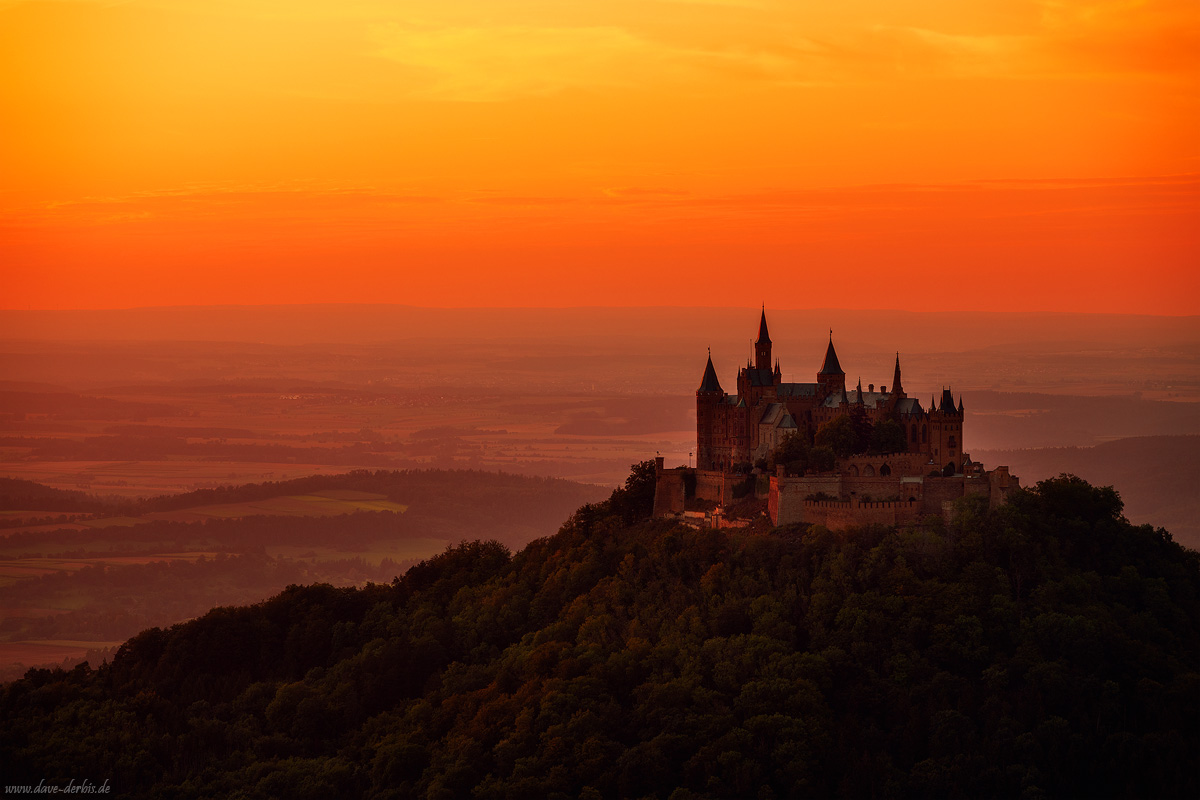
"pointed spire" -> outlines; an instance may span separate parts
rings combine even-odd
[[[723,393],[711,359],[711,350],[709,350],[709,354],[701,385],[700,385],[698,392],[710,392]]]
[[[824,360],[821,368],[819,374],[830,375],[845,374],[840,366],[832,340],[832,329],[830,329],[830,338]]]
[[[963,414],[964,410],[962,395],[960,394],[959,402],[958,407],[958,411],[960,415]]]
[[[898,352],[897,350],[892,387],[891,391],[893,395],[897,395],[903,392],[901,381],[901,371]]]
[[[855,403],[859,405],[864,405],[863,393],[861,381],[861,377],[859,377],[856,389],[857,394]]]
[[[771,344],[765,314],[765,302],[762,307],[758,337],[756,344]]]

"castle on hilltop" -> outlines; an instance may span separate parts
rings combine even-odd
[[[951,501],[967,495],[986,494],[994,506],[1020,483],[1004,466],[987,472],[963,451],[964,403],[945,387],[926,409],[904,390],[898,352],[891,384],[863,388],[861,380],[849,391],[831,336],[814,383],[783,383],[779,359],[772,362],[772,346],[763,307],[753,359],[737,371],[735,396],[723,391],[710,354],[697,393],[697,468],[667,470],[658,458],[655,515],[660,516],[689,512],[687,506],[715,506],[706,518],[721,526],[721,511],[733,502],[733,486],[750,484],[746,476],[761,472],[762,463],[790,436],[800,436],[811,446],[819,431],[845,417],[859,430],[890,422],[889,452],[842,453],[831,470],[806,470],[803,475],[789,475],[782,464],[769,479],[768,508],[774,525],[816,521],[835,528],[871,522],[894,523],[933,513],[948,514]]]

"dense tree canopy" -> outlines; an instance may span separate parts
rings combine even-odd
[[[126,643],[112,664],[96,670],[34,671],[0,693],[0,744],[10,783],[106,775],[116,791],[161,797],[659,797],[1193,797],[1200,793],[1195,766],[1200,747],[1200,555],[1177,546],[1164,531],[1127,524],[1116,493],[1066,477],[1018,493],[1005,508],[965,502],[954,521],[836,533],[817,527],[754,536],[633,519],[640,477],[607,502],[582,507],[556,534],[512,555],[498,543],[466,543],[410,570],[390,585],[294,587],[256,607],[220,609],[169,630],[150,629]]]

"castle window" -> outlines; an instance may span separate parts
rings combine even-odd
[[[865,477],[873,477],[875,474],[874,468],[868,464],[863,469],[861,474]]]
[[[923,425],[921,427],[921,444],[927,443],[927,426]]]
[[[918,430],[915,424],[911,426],[911,439],[914,444],[918,441]]]
[[[956,438],[954,435],[950,435],[948,442],[948,446],[952,449],[956,447]]]
[[[885,463],[886,464],[882,465],[879,471],[880,476],[888,476],[892,473],[889,465]]]

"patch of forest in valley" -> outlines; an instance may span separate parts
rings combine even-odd
[[[605,489],[560,480],[461,470],[368,471],[200,490],[186,494],[135,500],[95,496],[14,479],[0,479],[0,516],[9,527],[0,531],[0,680],[16,677],[33,664],[79,661],[91,650],[104,650],[143,630],[202,615],[213,607],[258,602],[290,584],[328,583],[341,586],[388,581],[421,560],[475,535],[483,527],[514,550],[551,533],[578,505],[605,495]]]
[[[649,519],[653,475],[642,468],[606,501],[582,506],[554,536],[533,541],[517,553],[497,542],[467,542],[415,565],[394,581],[354,587],[292,586],[264,603],[212,611],[185,624],[147,630],[123,645],[110,665],[34,671],[0,690],[0,750],[12,768],[6,782],[62,781],[85,774],[109,779],[115,791],[149,797],[612,797],[667,798],[766,797],[1193,797],[1200,793],[1200,554],[1177,545],[1165,530],[1128,523],[1118,493],[1066,475],[1020,491],[995,510],[976,499],[962,501],[953,519],[834,533],[820,527],[779,529],[769,535],[691,529]]]

